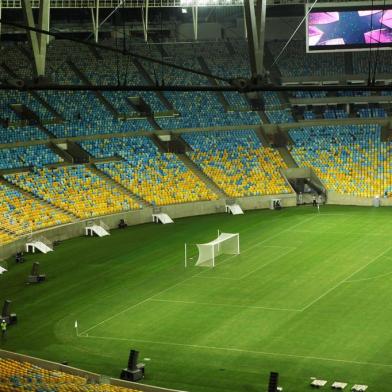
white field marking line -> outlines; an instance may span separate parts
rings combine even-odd
[[[294,247],[282,254],[272,258],[267,262],[255,269],[243,275],[239,278],[236,280],[242,280],[256,272],[266,267],[272,263],[276,261],[282,257],[285,256],[298,248]]]
[[[377,260],[392,249],[392,247],[390,247],[387,249],[379,255],[375,257],[370,261],[369,262],[352,273],[350,275],[328,290],[320,296],[314,300],[302,309],[303,312],[313,305],[340,286],[345,283],[351,278]]]
[[[373,277],[368,278],[358,279],[348,280],[344,282],[346,283],[351,283],[367,281],[379,279],[390,275],[392,274],[392,270],[391,272],[385,273],[386,274],[377,275]]]
[[[277,357],[296,358],[296,359],[325,361],[364,366],[368,366],[392,368],[392,364],[385,364],[373,362],[365,362],[321,357],[292,354],[271,352],[244,349],[225,347],[220,347],[203,345],[189,344],[170,342],[156,341],[140,339],[121,338],[89,335],[90,336],[80,336],[86,338],[107,340],[120,341],[135,342],[153,344],[184,347],[189,348],[224,351],[244,353],[268,356]]]
[[[390,272],[378,275],[368,278],[358,279],[346,280],[345,284],[346,283],[350,283],[366,281],[374,280],[382,278],[388,276],[392,274],[392,271]],[[384,256],[385,259],[392,261],[392,258],[390,257]]]
[[[201,302],[193,301],[171,300],[161,299],[152,299],[149,301],[159,302],[174,303],[189,304],[193,305],[212,306],[227,307],[231,307],[249,309],[265,310],[278,311],[301,312],[301,310],[299,309],[280,308],[260,306],[246,305],[231,304],[215,303]]]
[[[386,237],[392,239],[391,235],[382,234],[378,233],[364,232],[343,232],[335,231],[333,227],[329,228],[333,231],[333,234],[340,235],[356,235],[367,236]],[[294,231],[299,233],[314,234],[324,234],[327,232],[329,234],[331,233],[327,231],[307,230],[296,230]]]
[[[134,308],[167,291],[179,285],[196,277],[209,270],[209,269],[200,272],[192,276],[174,284],[162,290],[143,300],[138,302],[107,318],[96,324],[81,332],[79,335],[80,336],[88,332],[122,314],[133,308]],[[300,222],[299,222],[292,226],[286,229],[281,231],[274,235],[256,244],[251,247],[246,249],[243,253],[247,250],[254,247],[259,245],[276,237],[281,235],[281,233],[288,231],[297,226],[317,217],[319,215],[312,215],[311,217]],[[221,264],[230,259],[225,259]]]

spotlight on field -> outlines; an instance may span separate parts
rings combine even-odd
[[[16,324],[17,322],[17,315],[14,313],[10,313],[10,306],[12,301],[8,299],[4,301],[4,303],[1,315],[1,319],[6,321],[7,324]]]
[[[182,14],[187,14],[187,9],[186,8],[182,8],[181,11]]]
[[[38,283],[42,282],[46,280],[46,275],[42,274],[39,274],[39,262],[34,262],[32,268],[31,273],[28,277],[27,283]]]
[[[143,363],[137,363],[139,354],[139,352],[131,349],[130,352],[128,362],[128,367],[122,370],[120,377],[122,380],[131,381],[138,381],[144,378],[145,370],[145,364]]]

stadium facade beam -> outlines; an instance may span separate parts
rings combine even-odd
[[[43,33],[39,33],[32,30],[28,30],[27,33],[30,44],[33,53],[36,76],[40,77],[45,75],[46,57],[46,50],[49,36]],[[39,7],[38,29],[42,30],[49,30],[50,18],[50,0],[41,0]],[[35,27],[35,22],[31,5],[30,0],[22,0],[22,8],[26,23],[30,27]]]
[[[92,25],[93,29],[94,41],[96,43],[98,43],[99,39],[99,26],[100,28],[99,19],[99,0],[95,0],[95,7],[90,9],[91,11]]]
[[[248,41],[250,63],[252,76],[256,77],[257,75],[264,76],[264,67],[263,63],[264,55],[265,28],[266,14],[266,0],[260,0],[255,3],[255,0],[244,0],[245,22]]]

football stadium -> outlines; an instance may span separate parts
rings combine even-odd
[[[392,392],[392,123],[392,5],[389,1],[265,0],[0,0],[0,392],[305,392],[313,389],[380,392]]]

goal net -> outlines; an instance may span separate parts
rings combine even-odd
[[[200,266],[204,266],[215,267],[215,260],[219,255],[226,254],[235,255],[240,254],[239,235],[238,233],[220,233],[217,238],[210,242],[201,244],[196,244],[198,252],[197,259],[195,265]]]

